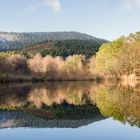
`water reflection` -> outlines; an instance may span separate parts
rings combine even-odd
[[[117,120],[123,123],[128,122],[130,125],[140,127],[140,85],[129,84],[123,83],[115,84],[105,83],[99,84],[92,82],[47,82],[49,83],[36,84],[28,83],[24,84],[2,85],[0,87],[0,128],[15,127],[69,127],[76,128],[97,121],[104,119],[108,117],[112,117]]]

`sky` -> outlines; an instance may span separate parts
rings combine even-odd
[[[140,0],[0,0],[0,31],[11,32],[39,32],[43,31],[43,32],[66,31],[76,31],[89,34],[93,36],[110,40],[113,40],[123,35],[126,35],[140,31]]]

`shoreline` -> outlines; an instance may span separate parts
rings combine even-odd
[[[86,78],[88,79],[84,78],[83,79],[81,78],[69,78],[65,79],[61,78],[52,79],[48,78],[50,79],[45,78],[30,76],[17,76],[11,75],[13,76],[5,76],[7,77],[0,76],[0,83],[5,83],[20,82],[50,82],[48,81],[53,82],[77,82],[75,81],[79,82],[77,81],[81,82],[84,81],[82,82],[87,81],[93,81],[100,82],[104,81],[104,78],[103,77],[99,77],[97,76],[93,78]]]
[[[47,78],[49,79],[41,77],[40,77],[20,75],[12,75],[0,76],[0,83],[8,83],[21,82],[19,83],[24,82],[77,82],[75,81],[84,82],[89,81],[104,82],[110,82],[108,81],[115,82],[129,82],[127,83],[134,82],[140,82],[140,81],[139,77],[138,77],[133,74],[134,75],[128,75],[130,76],[123,75],[119,77],[115,77],[114,75],[104,76],[94,76],[91,78],[87,77],[89,78],[65,78],[67,79],[61,78],[53,78],[55,79]]]

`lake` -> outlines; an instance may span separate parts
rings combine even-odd
[[[48,139],[55,140],[78,140],[76,139],[85,140],[107,140],[140,140],[140,84],[120,83],[99,83],[89,81],[91,82],[57,82],[35,83],[23,83],[1,84],[0,87],[0,138],[3,140],[44,140]]]

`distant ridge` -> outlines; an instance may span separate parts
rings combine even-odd
[[[29,46],[34,45],[41,42],[52,41],[56,41],[73,40],[91,40],[98,44],[101,42],[105,42],[105,40],[97,38],[87,34],[78,32],[33,32],[25,33],[7,32],[0,32],[0,49],[1,51],[6,50],[13,50],[23,48],[25,48]]]

